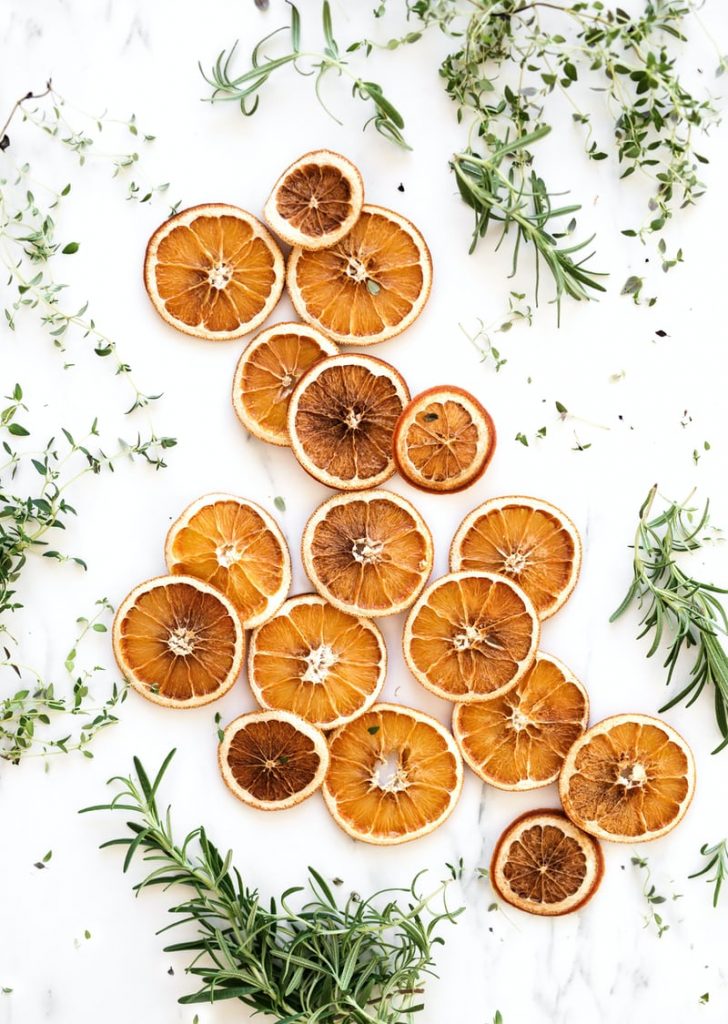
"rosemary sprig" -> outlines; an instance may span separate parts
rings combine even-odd
[[[179,842],[174,837],[170,813],[159,808],[156,794],[173,755],[170,751],[152,782],[138,759],[134,758],[134,775],[111,779],[121,787],[110,803],[83,809],[128,812],[133,817],[127,824],[130,834],[102,845],[126,847],[125,872],[138,852],[153,868],[134,888],[137,893],[150,885],[187,888],[185,899],[169,909],[176,919],[162,931],[182,925],[194,925],[194,937],[166,947],[166,951],[181,951],[193,954],[187,972],[202,981],[202,987],[179,1001],[183,1003],[206,1003],[235,998],[259,1013],[269,1014],[281,1024],[406,1024],[423,1005],[420,999],[424,978],[433,972],[433,947],[443,942],[436,929],[445,921],[453,922],[461,911],[451,911],[444,900],[448,882],[443,882],[430,896],[419,895],[420,875],[408,889],[387,889],[365,898],[353,893],[340,905],[325,879],[311,867],[307,887],[293,887],[266,904],[255,889],[249,889],[232,863],[232,850],[223,857],[200,825]],[[436,900],[442,902],[439,910],[432,909]]]
[[[721,637],[728,633],[728,617],[718,595],[727,594],[728,590],[692,577],[677,563],[676,556],[697,550],[702,546],[702,535],[709,523],[709,501],[700,513],[687,501],[683,503],[672,502],[663,511],[650,518],[657,491],[656,484],[650,490],[640,510],[633,550],[633,578],[625,597],[609,620],[614,621],[633,604],[645,612],[639,622],[643,627],[637,638],[652,634],[652,641],[646,656],[655,655],[664,639],[669,643],[665,663],[668,686],[672,680],[683,650],[695,649],[688,683],[659,710],[666,711],[686,699],[688,707],[693,704],[706,686],[713,687],[716,723],[723,738],[714,754],[728,745],[728,655]]]
[[[692,879],[702,876],[714,870],[713,876],[705,880],[714,887],[712,905],[717,908],[723,883],[728,879],[728,839],[724,839],[714,845],[704,844],[700,850],[700,855],[707,859],[705,865],[699,870],[687,877]]]

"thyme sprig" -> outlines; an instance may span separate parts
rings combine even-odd
[[[187,972],[202,982],[202,988],[179,1000],[183,1003],[206,1003],[235,998],[259,1013],[269,1014],[282,1024],[332,1024],[346,1020],[354,1024],[406,1024],[422,1006],[423,980],[433,972],[433,948],[444,941],[437,932],[443,922],[454,922],[460,911],[449,909],[445,901],[446,881],[427,897],[420,894],[421,875],[406,889],[386,889],[366,898],[353,893],[340,905],[326,880],[311,867],[307,885],[288,888],[279,898],[264,902],[256,889],[249,889],[232,861],[232,850],[223,856],[211,842],[204,827],[194,828],[181,842],[175,839],[170,812],[159,807],[158,790],[173,755],[170,751],[152,782],[138,758],[134,758],[134,775],[109,780],[120,788],[110,803],[83,809],[130,813],[129,834],[102,845],[127,847],[123,870],[127,871],[137,853],[153,867],[133,889],[138,893],[148,886],[179,887],[189,890],[183,900],[169,909],[176,919],[162,931],[181,926],[194,925],[194,937],[169,945],[166,950],[193,954]]]
[[[700,877],[713,870],[714,874],[705,881],[714,886],[712,903],[714,908],[718,906],[721,891],[723,884],[728,878],[728,839],[724,839],[713,845],[706,843],[700,848],[700,855],[707,859],[705,865],[699,870],[687,877],[692,879]]]
[[[642,872],[642,894],[647,906],[647,911],[644,921],[644,928],[654,927],[658,938],[662,938],[665,933],[670,929],[670,925],[666,923],[660,911],[654,908],[662,905],[669,901],[667,897],[660,894],[652,880],[652,874],[648,859],[640,856],[632,856],[631,861],[632,865]],[[675,901],[681,897],[673,893],[672,900]]]
[[[654,517],[651,511],[658,491],[655,484],[650,490],[641,508],[633,548],[633,578],[625,597],[609,620],[614,621],[634,603],[643,612],[638,639],[651,633],[652,641],[646,656],[654,656],[665,639],[668,645],[665,663],[668,686],[672,681],[682,653],[694,648],[688,683],[659,710],[666,711],[686,699],[688,707],[696,701],[706,686],[713,688],[716,723],[723,739],[714,754],[728,745],[728,656],[723,639],[728,631],[728,617],[719,596],[728,593],[726,589],[693,577],[678,563],[677,557],[701,548],[704,534],[709,524],[709,501],[700,512],[689,502],[672,502]]]

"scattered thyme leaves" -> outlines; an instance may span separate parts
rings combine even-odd
[[[648,911],[645,917],[644,928],[654,927],[657,933],[658,938],[662,938],[671,926],[666,924],[661,914],[654,908],[667,902],[668,898],[659,894],[651,879],[651,872],[648,859],[634,855],[631,859],[631,864],[643,872],[642,894],[647,904]],[[681,897],[677,895],[672,896],[673,901]]]

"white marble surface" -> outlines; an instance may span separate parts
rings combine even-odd
[[[581,583],[567,608],[544,628],[543,646],[567,662],[589,687],[594,720],[621,711],[655,712],[666,696],[660,661],[647,662],[634,615],[607,623],[629,580],[629,544],[640,502],[655,479],[667,495],[683,496],[695,485],[713,500],[715,522],[728,525],[725,318],[725,130],[706,141],[708,196],[676,221],[670,242],[685,249],[686,264],[666,277],[654,272],[660,301],[649,311],[618,295],[625,277],[651,269],[655,255],[618,236],[627,212],[612,165],[586,166],[578,145],[543,144],[557,182],[574,183],[599,234],[599,266],[610,270],[609,293],[599,305],[566,306],[561,330],[545,304],[531,329],[517,327],[500,341],[507,364],[498,375],[483,365],[457,327],[503,314],[507,255],[465,255],[470,216],[456,197],[445,157],[462,139],[433,69],[441,38],[375,63],[406,116],[414,153],[399,152],[374,133],[360,133],[361,113],[334,80],[326,94],[349,127],[340,128],[316,106],[309,83],[285,72],[262,97],[260,113],[245,121],[232,106],[209,109],[197,68],[239,36],[244,53],[262,33],[286,20],[280,0],[263,16],[249,0],[156,0],[3,0],[0,16],[0,108],[53,73],[58,89],[86,109],[132,110],[158,139],[147,166],[185,203],[226,200],[258,212],[278,171],[305,149],[327,146],[345,151],[361,166],[370,200],[395,207],[420,225],[434,253],[435,283],[430,305],[413,330],[376,350],[401,368],[414,392],[444,379],[473,388],[493,413],[501,440],[487,477],[467,493],[443,499],[411,493],[398,479],[389,485],[412,497],[436,533],[436,572],[445,571],[448,540],[465,512],[488,495],[523,492],[544,496],[567,509],[584,533],[586,558]],[[335,828],[318,797],[286,814],[263,816],[235,802],[217,776],[213,715],[219,709],[225,721],[254,703],[243,680],[220,704],[191,714],[171,714],[130,696],[119,725],[98,740],[93,762],[71,757],[0,768],[0,978],[1,1024],[192,1023],[195,1011],[175,1003],[191,986],[179,956],[164,955],[154,931],[163,924],[167,898],[156,892],[134,901],[117,852],[96,849],[121,826],[107,817],[76,817],[76,809],[103,796],[107,776],[128,770],[134,752],[154,766],[173,744],[179,749],[165,789],[181,829],[205,821],[221,845],[232,845],[245,876],[266,894],[302,880],[308,863],[362,891],[406,881],[423,866],[439,874],[444,862],[464,858],[466,912],[439,956],[440,979],[430,982],[421,1024],[487,1024],[499,1008],[507,1024],[687,1024],[728,1020],[728,902],[715,912],[702,881],[688,881],[702,843],[728,834],[725,782],[728,752],[711,759],[716,737],[709,697],[667,716],[690,741],[698,757],[699,789],[685,822],[672,836],[639,850],[648,856],[658,891],[682,897],[661,907],[670,929],[661,939],[644,924],[645,905],[629,847],[608,846],[603,888],[583,913],[551,922],[487,908],[493,899],[486,881],[474,880],[504,826],[524,809],[558,803],[553,787],[532,795],[502,795],[468,776],[459,805],[448,823],[429,838],[400,848],[377,849],[354,843]],[[188,501],[211,489],[241,492],[273,510],[274,495],[287,501],[281,520],[294,554],[294,588],[307,586],[296,551],[302,524],[326,492],[300,472],[290,454],[245,437],[229,406],[229,386],[240,343],[210,346],[174,333],[159,321],[145,300],[139,271],[144,242],[161,215],[158,208],[130,208],[104,170],[92,168],[77,183],[61,228],[83,244],[68,271],[76,294],[91,296],[97,321],[116,337],[143,382],[166,391],[154,424],[180,439],[164,474],[125,469],[105,480],[85,480],[73,497],[81,513],[66,545],[87,559],[89,572],[35,563],[27,572],[16,626],[31,661],[57,674],[76,618],[102,593],[117,603],[137,581],[163,570],[162,541],[168,523]],[[1,390],[22,379],[37,418],[74,427],[98,412],[112,432],[123,395],[98,362],[74,342],[75,370],[65,372],[41,330],[27,317],[16,335],[1,330]],[[382,623],[392,658],[385,693],[448,720],[448,708],[409,678],[398,652],[401,620]],[[370,30],[369,5],[339,2],[334,11],[343,39]],[[197,1008],[200,1024],[246,1021],[246,1009],[227,1004]],[[702,573],[728,580],[726,549],[715,544],[695,561]],[[45,181],[64,183],[70,164],[59,154],[36,159]],[[715,0],[703,12],[718,38],[728,39],[727,10]],[[693,49],[712,88],[714,55],[699,37]],[[544,426],[546,438],[525,448],[513,438]],[[555,400],[589,422],[557,420]],[[110,651],[100,636],[95,655],[114,674]],[[314,17],[319,0],[302,0],[303,17]],[[707,439],[713,445],[694,466],[692,452]],[[32,866],[50,848],[54,857],[43,872]],[[22,134],[30,155],[38,155],[38,140]],[[292,311],[284,299],[274,317],[287,319]],[[565,109],[562,131],[574,131]],[[574,452],[575,436],[590,449]]]

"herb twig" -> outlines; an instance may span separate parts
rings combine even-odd
[[[728,745],[728,655],[722,639],[728,631],[728,617],[719,596],[728,593],[727,589],[693,578],[678,562],[676,557],[700,549],[709,521],[709,502],[700,513],[687,501],[683,503],[672,502],[662,511],[652,517],[652,509],[657,493],[657,484],[651,489],[640,510],[633,550],[633,579],[623,601],[612,615],[610,621],[617,619],[634,603],[643,613],[639,638],[652,633],[652,640],[647,656],[655,655],[664,639],[668,641],[668,653],[664,664],[667,669],[667,685],[671,683],[682,652],[695,648],[688,683],[659,710],[665,711],[687,699],[687,707],[695,702],[706,686],[712,686],[716,721],[723,740],[713,753],[718,752]]]
[[[648,912],[645,918],[645,929],[652,925],[656,928],[658,939],[662,937],[671,926],[666,924],[662,916],[655,908],[667,902],[667,897],[660,895],[652,881],[651,870],[647,859],[639,856],[632,856],[631,864],[643,872],[643,882],[642,893],[648,907]],[[673,895],[673,900],[679,899],[678,895]]]
[[[723,883],[728,879],[728,839],[724,839],[713,845],[705,844],[700,848],[700,853],[706,860],[705,865],[699,870],[687,877],[692,878],[700,877],[713,870],[714,874],[705,881],[714,886],[712,905],[717,908]]]
[[[277,899],[264,902],[257,891],[246,886],[229,852],[223,857],[200,825],[179,842],[175,839],[170,814],[158,807],[158,789],[175,751],[170,752],[152,782],[139,760],[134,758],[134,775],[110,780],[120,788],[110,803],[84,810],[118,811],[132,817],[126,824],[131,834],[103,844],[126,847],[125,872],[137,854],[152,865],[149,874],[134,887],[137,893],[150,885],[188,889],[183,901],[170,908],[176,919],[162,931],[182,925],[194,925],[193,937],[166,947],[166,951],[181,951],[193,955],[187,972],[201,981],[203,987],[179,1000],[183,1003],[206,1003],[236,998],[255,1011],[272,1016],[282,1024],[334,1024],[345,1020],[354,1024],[405,1024],[422,1005],[420,997],[424,978],[433,971],[433,947],[443,941],[437,932],[440,923],[454,921],[460,911],[451,911],[443,901],[448,882],[444,882],[429,896],[421,896],[419,875],[408,889],[387,889],[366,898],[353,893],[340,906],[325,878],[310,867],[307,887],[290,887]]]

